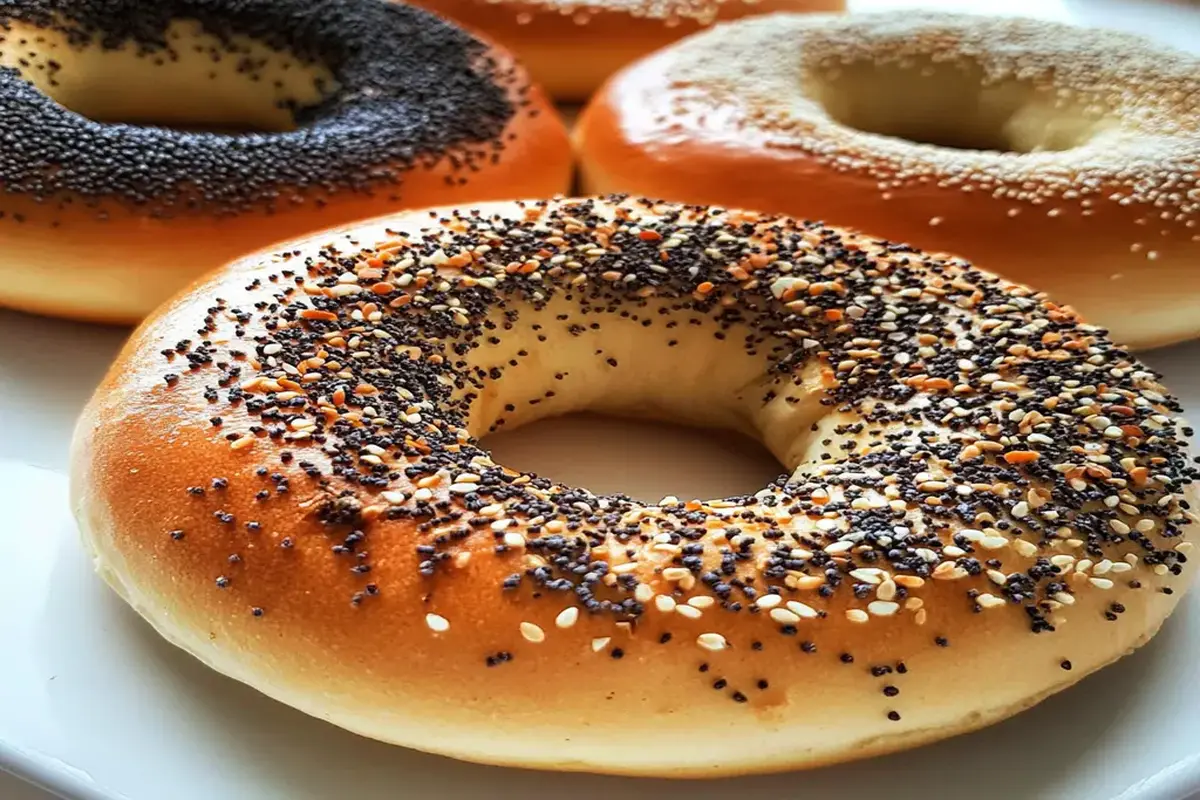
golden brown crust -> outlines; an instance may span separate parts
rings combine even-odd
[[[288,211],[269,214],[250,212],[228,218],[180,217],[155,221],[114,206],[106,219],[97,219],[93,209],[51,213],[40,205],[10,197],[4,200],[9,213],[21,213],[24,223],[6,228],[1,263],[6,273],[0,288],[0,303],[11,308],[92,322],[131,324],[139,320],[197,276],[219,264],[266,245],[330,226],[368,218],[389,210],[454,202],[466,196],[479,201],[501,200],[516,192],[531,196],[554,195],[569,186],[570,150],[565,129],[551,106],[539,100],[544,113],[515,120],[510,128],[514,136],[496,162],[473,173],[465,186],[445,164],[408,173],[399,200],[383,194],[368,196],[348,194],[319,205],[305,204]]]
[[[473,30],[477,30],[515,53],[536,81],[551,97],[560,102],[583,102],[609,77],[622,67],[658,49],[719,22],[775,12],[828,12],[844,10],[845,0],[708,0],[676,3],[566,2],[522,2],[518,0],[418,0],[417,4]]]
[[[886,752],[982,726],[1027,707],[1137,647],[1156,631],[1189,583],[1184,558],[1194,534],[1180,501],[1198,499],[1171,404],[1151,375],[1068,312],[978,271],[903,248],[889,250],[843,231],[752,214],[591,200],[512,204],[399,216],[288,245],[285,255],[256,255],[210,275],[163,307],[134,334],[80,420],[72,460],[72,494],[83,534],[102,575],[166,637],[219,670],[305,711],[374,738],[487,763],[633,774],[708,776],[810,766]],[[472,442],[489,429],[585,406],[755,430],[794,473],[750,498],[643,505],[534,480],[494,465]],[[785,303],[811,330],[792,339],[767,297]],[[874,317],[870,286],[887,306],[918,311]],[[744,254],[736,264],[704,253]],[[975,357],[995,375],[963,364]]]
[[[314,134],[291,136],[297,106],[302,116],[321,104],[341,79],[366,83],[393,74],[394,66],[349,67],[338,77],[308,59],[250,36],[238,27],[224,40],[199,25],[173,20],[162,38],[180,47],[177,59],[156,59],[155,43],[141,50],[124,41],[127,29],[111,34],[119,49],[106,40],[79,40],[74,28],[37,15],[37,3],[15,3],[1,11],[0,65],[20,71],[0,75],[0,96],[14,109],[0,129],[16,127],[25,147],[0,160],[0,271],[0,304],[18,309],[99,322],[132,324],[204,271],[247,252],[312,231],[405,208],[523,196],[548,196],[567,190],[571,179],[571,153],[564,125],[549,102],[507,51],[470,37],[413,8],[386,17],[404,30],[437,27],[428,44],[446,74],[454,75],[454,59],[472,59],[479,76],[446,88],[455,103],[480,106],[446,123],[433,113],[424,140],[405,149],[410,114],[391,101],[370,107],[367,122],[342,119],[363,101],[350,97],[323,117],[301,120]],[[352,10],[346,12],[329,38],[366,39]],[[229,127],[230,134],[199,133],[109,123]],[[232,42],[243,49],[258,72],[248,81],[237,57],[220,57]],[[132,3],[112,19],[80,21],[81,27],[125,25]],[[305,4],[288,0],[274,12],[285,17]],[[137,89],[116,93],[105,88],[125,82]],[[263,136],[279,136],[264,147]]]
[[[1144,349],[1197,335],[1200,245],[1200,89],[1196,59],[1132,36],[1019,20],[907,14],[839,18],[787,16],[741,22],[690,39],[632,66],[613,79],[583,113],[574,135],[586,192],[626,191],[678,200],[755,208],[842,224],[935,251],[956,253],[1012,279],[1046,291],[1110,330],[1117,340]],[[1043,152],[990,152],[914,143],[905,136],[985,148],[1048,149]]]

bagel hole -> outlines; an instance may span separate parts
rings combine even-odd
[[[13,22],[13,29],[0,44],[0,65],[14,68],[52,100],[75,113],[99,123],[118,123],[190,133],[245,134],[281,133],[298,129],[297,112],[320,104],[339,88],[327,67],[242,35],[221,39],[205,32],[198,22],[180,19],[169,24],[164,37],[166,49],[143,50],[130,41],[115,48],[98,40],[84,47],[74,46],[61,32]],[[39,42],[36,54],[14,46],[22,38]]]
[[[1054,91],[1041,90],[1028,81],[1015,79],[988,81],[981,66],[968,61],[940,64],[929,59],[914,59],[899,63],[853,63],[815,74],[811,91],[834,121],[855,130],[943,148],[1020,154],[1071,150],[1093,138],[1100,123],[1070,104],[1064,104]]]
[[[695,428],[663,422],[624,419],[588,413],[574,413],[534,421],[515,430],[488,435],[482,442],[498,463],[572,486],[583,487],[597,494],[623,493],[643,502],[656,502],[668,495],[685,500],[717,498],[754,494],[785,471],[777,459],[758,441],[734,431]]]

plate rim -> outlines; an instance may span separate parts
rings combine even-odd
[[[132,800],[128,796],[99,784],[87,773],[66,762],[44,753],[26,750],[0,739],[0,771],[65,800]],[[1200,792],[1200,752],[1196,752],[1129,786],[1108,800],[1196,800]]]
[[[131,800],[126,795],[100,785],[86,772],[64,761],[42,752],[24,749],[0,738],[0,771],[65,800]]]

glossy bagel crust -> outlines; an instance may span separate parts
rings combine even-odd
[[[0,168],[0,304],[37,312],[105,322],[133,323],[203,271],[244,253],[302,233],[414,206],[562,192],[570,185],[571,153],[563,124],[509,54],[422,10],[373,0],[178,0],[148,3],[137,0],[16,0],[0,8],[0,132],[6,142]]]
[[[1145,348],[1194,337],[1200,325],[1200,60],[1135,36],[1030,20],[906,13],[846,16],[779,15],[736,22],[690,38],[630,66],[611,80],[582,114],[575,136],[585,192],[627,191],[675,200],[721,204],[820,219],[965,258],[1016,281],[1044,290],[1130,346]]]
[[[631,3],[620,0],[585,1],[567,0],[417,0],[417,4],[483,34],[513,52],[541,87],[558,102],[581,102],[587,100],[602,83],[619,69],[660,48],[720,22],[775,12],[828,12],[844,10],[845,0],[635,0]]]
[[[406,214],[288,244],[217,270],[158,310],[132,337],[80,419],[72,457],[72,504],[100,574],[164,636],[216,669],[299,709],[370,737],[475,761],[552,769],[702,777],[810,766],[896,750],[979,727],[1029,706],[1145,643],[1188,588],[1197,493],[1176,405],[1151,372],[1061,306],[965,264],[828,227],[757,214],[616,198],[497,204]],[[736,429],[761,438],[788,471],[754,495],[716,500],[665,499],[648,505],[503,468],[478,443],[488,431],[585,409]]]

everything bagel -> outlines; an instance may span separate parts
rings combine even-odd
[[[746,212],[618,198],[492,204],[403,215],[290,243],[214,272],[161,308],[133,335],[78,423],[72,462],[72,497],[84,537],[104,578],[164,636],[216,669],[311,714],[371,737],[471,760],[528,767],[701,777],[808,766],[887,752],[979,727],[1024,709],[1148,641],[1188,587],[1197,495],[1177,406],[1150,369],[1046,297],[957,261],[810,222]],[[581,409],[731,428],[762,439],[787,471],[755,494],[715,500],[667,499],[648,505],[504,468],[479,443],[489,431]]]

